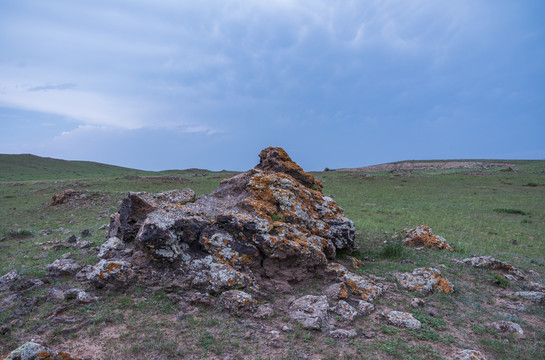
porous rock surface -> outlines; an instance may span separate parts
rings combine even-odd
[[[513,333],[517,336],[519,337],[523,337],[524,333],[520,325],[516,323],[509,321],[498,321],[491,324],[492,328],[493,328],[498,331],[503,332]]]
[[[411,273],[399,273],[395,274],[397,281],[401,287],[410,290],[426,293],[434,291],[445,293],[450,293],[454,291],[452,284],[442,276],[440,270],[433,268],[417,268]]]
[[[406,231],[406,235],[403,241],[404,244],[412,246],[419,246],[423,245],[432,248],[440,249],[448,251],[454,251],[453,247],[448,244],[446,240],[442,237],[434,234],[429,226],[419,225],[416,227]]]
[[[496,259],[490,256],[475,256],[470,258],[466,258],[460,261],[477,268],[485,268],[499,270],[503,273],[501,275],[509,280],[518,280],[524,278],[523,274],[520,270],[509,264]]]
[[[329,305],[326,296],[322,296],[306,295],[294,301],[291,305],[288,311],[288,314],[290,318],[300,323],[303,328],[310,329],[319,330],[327,323]]]
[[[72,357],[72,356],[64,352],[57,352],[37,343],[31,342],[26,342],[18,348],[14,350],[5,356],[0,359],[5,360],[79,360],[79,358]]]
[[[404,327],[412,329],[420,329],[422,325],[420,321],[413,317],[413,315],[409,313],[397,311],[390,311],[386,310],[381,313],[381,315],[389,324],[400,327]]]
[[[250,171],[222,181],[219,187],[210,194],[195,199],[195,193],[189,189],[168,191],[155,194],[143,193],[130,193],[122,202],[119,212],[111,216],[109,239],[101,249],[102,260],[87,277],[100,287],[109,280],[108,264],[124,262],[125,268],[135,272],[135,278],[145,278],[151,271],[166,274],[185,287],[216,294],[231,290],[257,291],[261,288],[282,288],[289,289],[289,285],[323,274],[338,250],[344,249],[350,252],[354,246],[355,231],[353,222],[344,216],[341,208],[331,199],[321,192],[322,184],[292,161],[283,149],[270,147],[260,152],[260,163]],[[120,285],[126,284],[125,277],[112,277]]]
[[[466,349],[459,351],[456,355],[455,360],[486,360],[488,359],[483,353],[476,350],[470,349]]]

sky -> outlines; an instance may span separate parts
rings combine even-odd
[[[355,167],[405,160],[430,159],[545,159],[545,0],[468,0],[446,1],[418,0],[322,0],[201,0],[96,0],[0,1],[0,153],[25,153],[71,160],[86,160],[149,170],[196,168],[246,170],[257,164],[259,151],[267,146],[281,146],[306,170]]]

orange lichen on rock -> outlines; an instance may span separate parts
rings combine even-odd
[[[68,199],[76,194],[77,194],[75,190],[71,189],[67,189],[67,190],[62,191],[59,193],[52,196],[52,200],[48,203],[48,206],[53,206],[65,203]]]
[[[448,244],[444,238],[433,234],[431,228],[423,225],[419,225],[412,229],[406,231],[406,236],[403,242],[408,245],[414,246],[418,246],[423,245],[432,248],[441,249],[454,252],[454,248]]]
[[[398,284],[405,289],[427,293],[427,292],[436,291],[444,293],[450,293],[454,291],[452,284],[442,276],[440,270],[433,268],[417,268],[411,273],[399,273],[395,274]]]

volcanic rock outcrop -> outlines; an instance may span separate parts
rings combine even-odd
[[[89,274],[89,279],[98,286],[104,286],[110,277],[108,271],[119,271],[122,261],[125,276],[116,276],[115,287],[139,278],[151,267],[157,272],[167,273],[185,288],[193,288],[216,294],[235,289],[256,290],[263,288],[287,289],[292,284],[323,274],[338,250],[344,249],[350,252],[354,247],[354,223],[343,215],[343,211],[333,200],[322,193],[322,184],[290,159],[284,149],[271,147],[261,151],[259,164],[250,171],[222,181],[219,187],[210,194],[195,199],[195,193],[189,189],[168,191],[155,194],[143,193],[130,193],[123,201],[119,211],[111,217],[109,237],[114,239],[106,242],[101,252],[102,261]]]

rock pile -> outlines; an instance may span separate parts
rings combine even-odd
[[[189,189],[168,191],[155,194],[143,193],[130,193],[123,201],[118,213],[112,215],[109,233],[110,238],[102,247],[100,253],[101,260],[88,275],[91,282],[101,287],[111,285],[115,287],[125,286],[135,279],[148,276],[150,268],[167,273],[185,288],[193,288],[212,294],[219,294],[234,289],[253,292],[263,289],[290,290],[292,284],[324,274],[339,249],[350,251],[354,248],[354,223],[343,215],[343,211],[333,200],[322,193],[322,184],[310,174],[305,172],[280,148],[263,149],[260,155],[260,163],[250,171],[222,181],[219,187],[210,194],[195,199],[195,193]],[[376,297],[379,290],[372,290],[364,280],[344,270],[342,277],[352,292],[360,295],[365,300]]]

